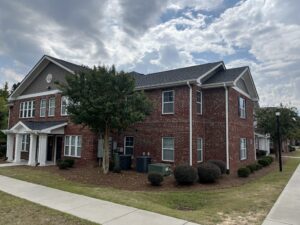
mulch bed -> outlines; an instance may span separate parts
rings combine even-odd
[[[6,162],[4,158],[0,158],[0,164],[8,163],[7,160]]]
[[[133,170],[127,171],[123,171],[120,173],[114,173],[110,172],[107,176],[103,174],[101,168],[97,167],[83,167],[73,168],[66,170],[59,170],[56,166],[40,167],[35,168],[33,167],[25,167],[31,170],[40,170],[45,171],[62,176],[67,180],[86,184],[99,186],[104,187],[112,187],[118,189],[133,191],[164,191],[205,190],[219,189],[223,188],[227,188],[235,186],[240,186],[244,184],[255,180],[260,177],[261,177],[278,168],[278,164],[275,162],[269,166],[262,169],[252,174],[247,178],[239,178],[236,174],[224,175],[217,182],[213,184],[203,184],[197,183],[191,186],[181,186],[177,185],[173,176],[165,177],[161,187],[154,187],[149,184],[147,178],[147,174],[139,173]]]

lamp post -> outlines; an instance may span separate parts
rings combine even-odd
[[[277,129],[278,145],[278,151],[279,165],[279,169],[281,173],[282,171],[282,164],[281,149],[281,143],[280,128],[280,122],[279,118],[280,116],[280,112],[277,112],[275,113],[276,117]]]

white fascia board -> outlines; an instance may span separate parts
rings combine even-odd
[[[67,71],[73,74],[75,74],[75,72],[69,69],[56,61],[51,58],[47,56],[45,57],[51,62],[57,65]]]
[[[24,127],[26,131],[31,131],[31,129],[26,126],[22,121],[19,121],[18,123],[13,126],[10,130],[11,131],[12,131],[17,128],[17,127],[21,125],[22,126]]]
[[[233,89],[234,89],[241,94],[249,98],[249,99],[253,100],[251,96],[247,93],[245,92],[241,89],[236,86],[234,86]]]
[[[248,71],[250,71],[248,66],[234,81],[234,83],[233,81],[234,85],[236,85],[239,79]]]
[[[69,123],[66,122],[66,123],[61,124],[50,127],[46,129],[41,130],[40,132],[43,133],[51,133],[51,131],[65,126]]]
[[[211,88],[224,87],[224,85],[227,86],[233,86],[233,82],[221,82],[219,83],[208,84],[202,85],[203,84],[198,84],[199,87],[206,89]]]
[[[192,80],[186,80],[182,81],[172,82],[160,84],[151,85],[143,86],[136,87],[135,90],[145,90],[161,88],[167,87],[174,86],[186,85],[187,82],[191,83],[189,84],[196,83],[196,80],[194,79],[190,79]]]
[[[49,95],[60,93],[62,93],[62,91],[58,90],[50,90],[52,91],[40,92],[31,94],[23,95],[19,96],[15,98],[10,97],[8,100],[8,101],[17,100],[30,98]]]
[[[226,68],[223,62],[220,63],[216,66],[214,67],[210,70],[205,73],[199,77],[197,79],[197,83],[201,84],[201,79],[202,79],[208,75],[222,65],[225,70]]]

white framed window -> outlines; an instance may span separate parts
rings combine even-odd
[[[197,162],[202,162],[203,160],[203,139],[201,138],[197,138]]]
[[[174,145],[175,139],[172,137],[163,137],[162,140],[162,160],[164,161],[168,161],[173,162],[174,160]]]
[[[28,134],[24,134],[22,135],[21,146],[21,151],[25,152],[29,152],[30,144],[30,135]]]
[[[48,112],[48,116],[55,116],[55,98],[53,97],[49,99],[49,105]]]
[[[170,90],[166,91],[163,91],[162,94],[162,114],[174,114],[174,97],[175,93],[174,90]]]
[[[64,156],[75,157],[81,157],[81,149],[82,137],[80,136],[71,135],[67,135],[65,136],[64,151]]]
[[[125,136],[124,139],[124,154],[129,155],[133,155],[134,151],[134,137],[130,136]]]
[[[239,97],[239,114],[240,118],[246,118],[246,102],[245,98]]]
[[[69,105],[69,100],[67,96],[62,96],[61,99],[61,115],[63,116],[68,115],[67,109],[68,103]]]
[[[33,100],[29,101],[22,102],[20,103],[19,116],[21,118],[31,118],[35,116],[35,101]]]
[[[202,91],[197,91],[196,101],[197,107],[197,114],[202,114]]]
[[[244,160],[247,159],[247,139],[245,138],[240,138],[240,160]]]
[[[46,99],[41,99],[40,104],[40,117],[45,117],[46,115],[47,102]]]

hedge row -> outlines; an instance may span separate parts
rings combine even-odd
[[[253,173],[258,170],[262,169],[262,168],[267,166],[271,164],[273,161],[273,157],[269,156],[263,156],[263,157],[257,160],[257,162],[238,169],[237,173],[239,177],[247,177],[252,173]]]

